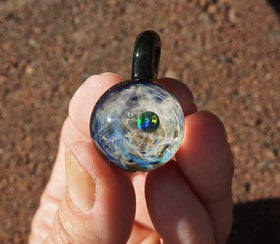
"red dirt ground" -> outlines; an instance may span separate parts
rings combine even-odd
[[[280,132],[280,48],[280,33],[279,16],[269,3],[277,5],[277,1],[253,0],[191,0],[127,1],[109,0],[105,1],[13,0],[0,0],[0,161],[0,243],[26,243],[31,219],[38,204],[40,195],[48,179],[56,153],[60,129],[67,112],[67,106],[70,98],[78,86],[90,75],[109,71],[118,73],[125,77],[130,77],[132,51],[136,35],[146,29],[153,29],[160,34],[162,41],[162,55],[159,76],[169,76],[182,80],[190,87],[199,108],[216,113],[225,123],[235,160],[235,173],[233,183],[234,212],[235,220],[229,243],[280,243],[280,162],[279,158]]]

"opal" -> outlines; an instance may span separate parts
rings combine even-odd
[[[133,172],[138,171],[149,171],[161,166],[173,158],[180,146],[183,139],[184,131],[184,117],[182,109],[176,98],[164,88],[157,84],[152,82],[146,82],[126,81],[116,85],[102,95],[95,107],[92,114],[90,124],[90,130],[96,146],[103,155],[105,155],[109,162],[124,170]]]
[[[145,111],[147,112],[142,113],[138,119],[137,121],[138,125],[138,127],[141,131],[148,132],[150,133],[155,131],[159,126],[159,120],[158,116],[154,113],[150,111]]]

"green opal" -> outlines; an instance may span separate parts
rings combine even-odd
[[[155,113],[150,111],[145,111],[147,112],[142,113],[139,117],[137,121],[138,127],[141,131],[151,133],[155,131],[156,131],[159,126],[160,122],[158,117]]]

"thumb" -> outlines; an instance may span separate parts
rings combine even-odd
[[[65,158],[67,185],[64,197],[58,210],[52,227],[44,243],[126,243],[129,237],[133,223],[135,211],[135,196],[131,182],[125,174],[105,163],[91,143],[80,142],[70,145],[70,149],[66,149]]]

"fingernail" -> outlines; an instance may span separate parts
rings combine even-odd
[[[95,190],[96,186],[92,178],[81,166],[73,154],[70,149],[66,149],[65,156],[66,174],[69,194],[72,201],[77,207],[83,210],[87,210],[91,209],[94,203],[95,199]]]
[[[103,72],[105,73],[101,73],[101,75],[113,75],[118,77],[122,79],[123,79],[123,77],[115,73],[111,72]]]

